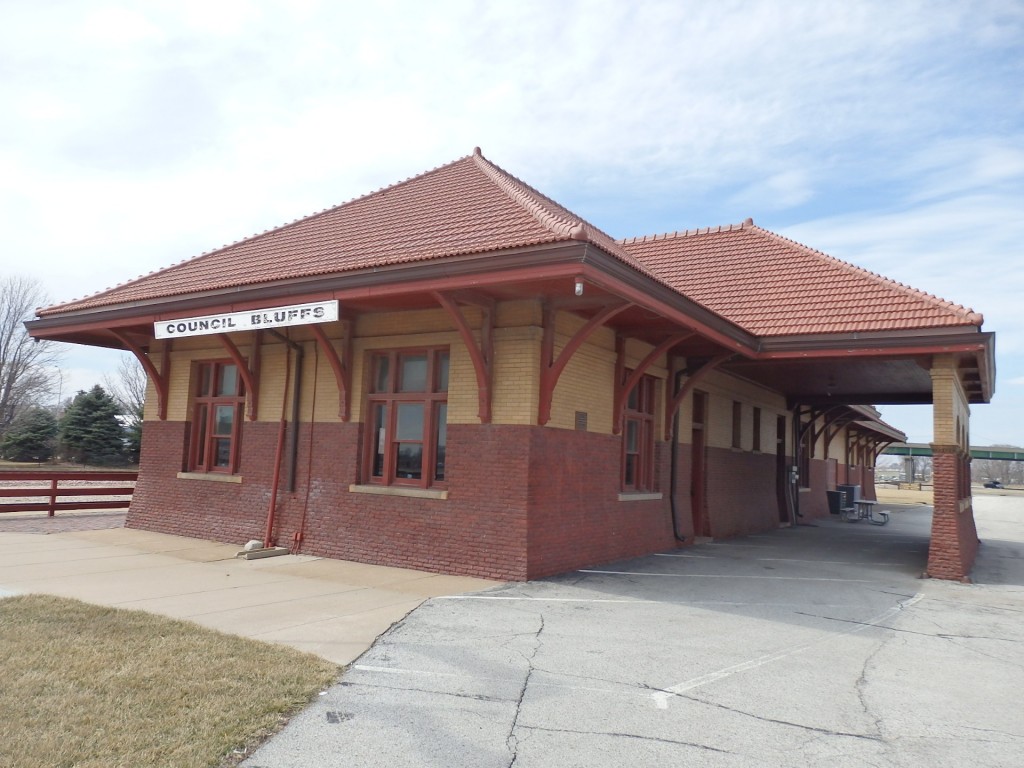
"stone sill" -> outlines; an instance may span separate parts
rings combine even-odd
[[[352,493],[360,493],[376,495],[444,500],[448,499],[448,490],[440,489],[430,489],[416,488],[392,485],[387,486],[371,484],[353,484],[347,489]]]
[[[193,480],[198,480],[228,483],[242,483],[242,475],[232,475],[217,473],[187,472],[179,472],[175,475],[178,479]]]
[[[618,493],[618,501],[623,502],[642,501],[661,500],[664,494],[660,493]]]

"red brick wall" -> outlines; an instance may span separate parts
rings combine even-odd
[[[672,548],[675,544],[669,514],[668,483],[668,445],[656,443],[656,476],[663,499],[643,501],[618,501],[622,438],[572,430],[531,428],[529,500],[529,579]]]
[[[967,580],[974,563],[978,547],[978,538],[970,498],[969,486],[966,482],[970,465],[955,446],[941,446],[933,445],[934,505],[927,571],[929,576],[942,579]],[[961,498],[969,502],[964,511],[960,511]]]
[[[829,472],[826,460],[812,459],[810,463],[810,481],[809,488],[800,488],[799,493],[799,511],[804,518],[820,518],[828,516],[829,512],[826,491],[828,487]]]
[[[694,534],[692,507],[691,488],[692,444],[680,444],[677,448],[677,477],[676,500],[676,517],[679,534],[688,540],[692,541]],[[665,484],[666,496],[669,491],[668,480]]]
[[[446,470],[451,488],[447,501],[350,493],[347,488],[357,480],[361,424],[318,424],[314,427],[313,460],[307,505],[306,489],[309,424],[301,425],[296,492],[288,493],[283,470],[274,527],[277,544],[308,554],[394,566],[503,579],[526,579],[525,522],[530,428],[519,427],[450,425]],[[185,434],[182,423],[148,422],[145,427],[142,465],[127,524],[132,527],[241,544],[251,539],[263,539],[269,502],[278,425],[258,422],[244,424],[240,466],[241,484],[178,479]],[[307,512],[300,546],[295,545],[305,503]]]
[[[722,448],[707,448],[706,492],[712,538],[721,538],[778,528],[778,521],[775,469],[775,456]]]
[[[621,438],[571,430],[505,425],[448,425],[448,500],[349,493],[349,485],[358,481],[362,425],[320,423],[313,426],[312,461],[309,465],[310,424],[300,426],[295,493],[287,491],[287,451],[282,471],[274,531],[277,544],[307,554],[434,571],[515,580],[538,577],[675,547],[669,501],[669,445],[656,444],[656,473],[662,500],[618,502]],[[127,522],[132,527],[241,544],[264,536],[278,428],[276,423],[246,422],[242,431],[240,484],[178,479],[186,438],[186,425],[179,422],[146,422],[139,479]],[[713,536],[724,537],[777,527],[774,456],[708,448],[707,493]],[[681,445],[678,460],[677,517],[681,534],[692,538],[689,446]]]

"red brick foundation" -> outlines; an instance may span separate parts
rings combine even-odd
[[[614,560],[670,549],[676,545],[671,525],[668,488],[669,448],[663,443],[656,444],[656,484],[663,498],[640,501],[619,501],[619,474],[622,438],[568,430],[529,428],[531,433],[530,460],[528,549],[529,553],[528,578],[536,578]]]
[[[776,460],[774,455],[735,451],[721,448],[707,448],[706,489],[711,537],[722,538],[758,532],[778,528],[779,522],[775,469]]]
[[[969,482],[969,462],[958,447],[933,445],[934,505],[927,571],[928,577],[966,581],[975,561],[979,545],[971,501]]]
[[[656,484],[662,498],[619,501],[621,438],[571,430],[509,425],[448,425],[447,500],[349,492],[358,481],[362,424],[318,423],[300,425],[295,491],[288,491],[286,451],[275,513],[274,543],[300,553],[378,564],[507,580],[524,580],[677,547],[672,528],[668,444],[656,444]],[[279,425],[267,422],[248,422],[243,426],[239,473],[242,483],[178,478],[187,441],[186,424],[179,422],[147,422],[138,484],[127,520],[127,526],[241,544],[264,538]],[[720,538],[773,529],[778,526],[775,456],[710,448],[707,456],[706,491],[712,536]],[[677,520],[680,534],[692,540],[689,446],[681,445],[678,452]],[[822,505],[808,508],[809,493],[800,496],[804,516],[827,513],[819,477],[812,497],[822,496]],[[824,473],[824,462],[812,462],[812,478]]]

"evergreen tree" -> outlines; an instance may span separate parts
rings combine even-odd
[[[56,437],[59,429],[57,419],[50,411],[40,408],[32,408],[23,412],[11,425],[0,444],[0,456],[11,461],[46,461],[52,456]]]
[[[95,385],[89,392],[79,391],[61,421],[61,442],[64,448],[66,458],[85,464],[100,465],[117,465],[126,463],[125,450],[125,431],[118,417],[120,410],[113,398],[99,385]]]

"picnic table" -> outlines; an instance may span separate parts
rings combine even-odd
[[[843,517],[847,522],[856,522],[859,520],[867,520],[871,523],[877,525],[885,525],[889,520],[889,511],[880,511],[876,513],[874,508],[877,503],[876,501],[863,499],[856,499],[852,506],[844,507],[842,511]]]

